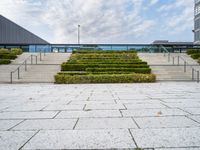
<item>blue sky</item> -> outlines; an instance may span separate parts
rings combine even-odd
[[[81,24],[81,43],[150,43],[156,40],[183,41],[193,41],[193,35],[192,31],[194,25],[193,21],[194,17],[193,9],[194,11],[194,4],[193,0],[0,0],[0,14],[8,18],[51,43],[77,43],[77,25]]]

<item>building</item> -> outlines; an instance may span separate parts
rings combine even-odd
[[[194,40],[195,44],[200,44],[200,0],[195,0],[194,15]]]
[[[24,51],[28,51],[29,49],[29,45],[42,44],[49,44],[49,43],[36,35],[27,30],[20,26],[8,19],[1,15],[0,16],[0,47],[7,47],[5,48],[14,47],[19,47],[23,49]]]

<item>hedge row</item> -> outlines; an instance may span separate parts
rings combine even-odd
[[[108,75],[73,75],[74,76],[68,75],[61,75],[57,74],[59,75],[55,75],[55,83],[60,84],[72,84],[95,83],[133,83],[150,82],[155,82],[156,78],[155,75],[151,74],[126,74]]]
[[[10,64],[11,62],[11,60],[9,59],[0,59],[0,64]]]
[[[90,73],[95,72],[121,72],[119,71],[124,72],[132,72],[136,73],[149,74],[151,73],[151,69],[149,68],[87,68],[86,71],[88,72],[92,72]]]
[[[191,54],[191,56],[193,59],[197,59],[200,58],[200,53],[193,53],[195,54]]]
[[[23,53],[22,49],[18,48],[10,48],[12,49],[1,48],[0,50],[0,54],[8,54],[17,55],[21,55]]]
[[[84,71],[88,68],[118,68],[116,67],[125,68],[148,68],[150,67],[146,64],[69,64],[63,63],[61,66],[61,70],[64,71]]]
[[[74,53],[73,54],[79,53],[79,54],[94,53],[128,53],[126,52],[131,53],[138,53],[134,50],[127,50],[129,51],[125,50],[118,50],[120,51],[112,50],[76,50],[72,52]]]
[[[200,49],[188,49],[187,52],[188,56],[189,55],[197,53],[200,53]]]
[[[11,59],[12,60],[17,58],[18,57],[14,54],[0,54],[0,59]]]

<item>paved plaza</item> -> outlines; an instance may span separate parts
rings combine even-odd
[[[161,82],[163,83],[141,84],[99,84],[65,85],[43,84],[15,84],[17,85],[1,84],[0,88],[0,150],[15,150],[20,149],[25,150],[48,149],[52,150],[65,149],[130,149],[141,148],[151,150],[200,150],[200,84],[187,82]]]

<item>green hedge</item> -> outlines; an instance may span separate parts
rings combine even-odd
[[[200,65],[200,59],[199,57],[198,62]]]
[[[22,49],[18,48],[11,48],[10,52],[11,50],[11,54],[17,55],[21,55],[23,53]]]
[[[187,54],[190,55],[197,53],[200,53],[200,49],[189,49],[188,51],[187,49]]]
[[[11,60],[9,59],[0,59],[0,64],[10,64],[11,62]]]
[[[112,50],[75,50],[74,49],[73,54],[80,53],[78,54],[92,53],[138,53],[134,50],[127,50],[129,51],[125,50],[118,50],[120,51]]]
[[[59,75],[55,75],[55,83],[60,84],[74,84],[91,83],[138,83],[151,82],[155,82],[156,78],[155,75],[151,74],[129,74],[111,75],[106,75],[108,74],[102,75],[73,75],[75,76],[68,75],[61,75],[57,74]]]
[[[88,72],[92,72],[90,73],[95,72],[114,72],[112,71],[116,72],[120,71],[119,72],[121,71],[122,72],[132,72],[137,73],[150,74],[151,73],[151,69],[149,68],[87,68],[86,71]]]
[[[191,56],[193,59],[197,59],[200,58],[200,53],[194,53],[196,54],[191,54]]]
[[[9,54],[11,52],[7,49],[3,48],[0,49],[0,54]]]
[[[114,68],[118,67],[125,68],[149,68],[149,66],[145,64],[69,64],[63,63],[61,66],[61,71],[84,71],[88,68]]]
[[[14,54],[0,54],[0,59],[16,59],[18,57]]]

